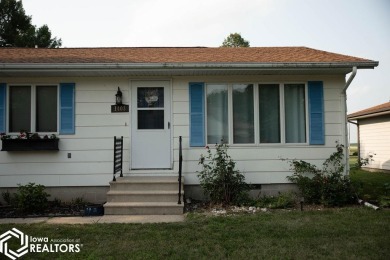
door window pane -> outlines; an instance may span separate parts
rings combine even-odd
[[[163,108],[164,106],[164,88],[162,87],[153,87],[155,88],[147,87],[139,87],[141,88],[137,88],[137,107],[140,108],[153,108],[151,107],[157,108],[155,107]]]
[[[138,129],[164,129],[164,110],[138,110]]]
[[[233,143],[254,143],[254,111],[253,88],[253,84],[245,85],[242,84],[238,85],[233,85]]]
[[[227,85],[207,85],[207,143],[211,144],[214,143],[220,143],[222,139],[224,142],[228,142],[229,138],[228,133],[228,89]]]
[[[306,143],[306,136],[305,103],[305,84],[286,84],[284,89],[285,107],[285,125],[286,143]]]
[[[280,106],[279,99],[280,101],[279,90],[279,84],[260,84],[259,87],[259,100],[260,134],[260,143],[280,143]]]
[[[9,132],[15,132],[26,131],[31,132],[31,86],[10,86],[10,98],[9,96],[10,101],[9,124]]]
[[[37,86],[36,89],[36,132],[56,132],[57,130],[57,86]]]

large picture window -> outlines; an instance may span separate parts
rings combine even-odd
[[[207,143],[212,144],[219,143],[223,138],[224,142],[234,144],[248,144],[307,143],[307,92],[305,84],[279,84],[281,83],[263,84],[259,84],[206,84],[206,119]]]
[[[22,131],[35,132],[57,132],[58,119],[58,87],[54,85],[19,86],[11,86],[9,88],[9,132],[18,132]]]

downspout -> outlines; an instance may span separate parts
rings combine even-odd
[[[355,65],[352,69],[352,73],[349,77],[343,89],[341,94],[344,95],[345,99],[344,98],[345,124],[345,139],[346,147],[350,148],[349,147],[348,139],[348,135],[347,122],[348,122],[347,115],[347,96],[346,92],[348,88],[353,80],[357,73],[357,68]],[[349,159],[349,153],[345,152],[345,162],[346,168],[345,166],[346,174],[349,174],[349,163],[348,165]]]
[[[342,94],[346,94],[346,92],[348,88],[353,80],[357,73],[357,68],[355,65],[352,69],[352,73],[347,81],[345,86],[342,92]]]
[[[357,126],[357,142],[358,156],[357,154],[359,162],[361,157],[360,156],[360,127],[358,119],[356,123],[350,120],[348,122],[353,124]]]

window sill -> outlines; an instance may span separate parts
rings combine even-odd
[[[0,151],[57,151],[59,150],[58,145],[59,139],[6,139],[2,140],[2,150]]]

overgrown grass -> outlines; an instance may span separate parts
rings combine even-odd
[[[249,215],[243,215],[226,217],[206,217],[197,213],[190,214],[185,222],[181,223],[159,224],[103,224],[81,225],[54,225],[42,224],[20,225],[0,225],[0,234],[14,227],[31,236],[38,237],[79,239],[83,245],[80,253],[28,253],[22,259],[209,259],[360,259],[389,259],[390,253],[390,210],[375,211],[363,208],[347,208],[318,211],[278,211]],[[10,247],[15,247],[17,241],[12,241]]]

